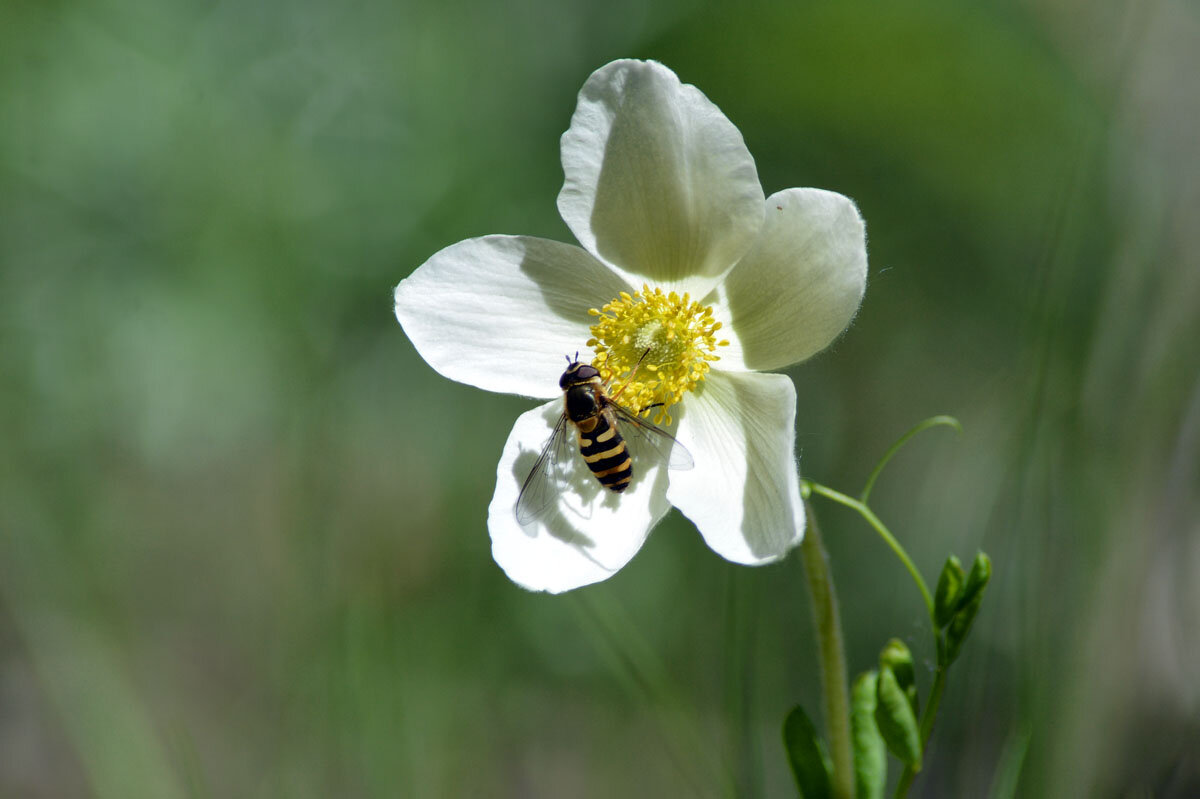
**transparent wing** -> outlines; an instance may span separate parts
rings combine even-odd
[[[612,410],[621,425],[621,432],[627,439],[640,441],[672,469],[677,470],[688,470],[694,468],[694,461],[690,452],[675,438],[664,430],[615,403],[609,403],[608,408]]]
[[[561,466],[570,454],[567,431],[568,425],[567,415],[563,413],[559,418],[538,459],[534,464],[520,491],[514,509],[517,520],[521,526],[525,526],[541,516],[559,494],[561,478]]]

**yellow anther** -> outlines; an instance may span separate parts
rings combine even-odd
[[[693,302],[687,292],[681,297],[675,292],[664,293],[661,288],[643,285],[641,291],[631,294],[623,292],[593,315],[598,316],[587,345],[596,351],[593,363],[609,386],[622,385],[620,403],[635,411],[657,407],[656,423],[672,423],[670,408],[705,378],[711,361],[720,360],[714,350],[729,343],[716,340],[714,334],[722,325],[714,320],[712,307]]]

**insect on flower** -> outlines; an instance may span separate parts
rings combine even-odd
[[[796,453],[797,393],[789,375],[771,373],[810,358],[840,336],[859,308],[868,275],[864,222],[851,198],[814,188],[785,188],[767,197],[741,133],[710,99],[659,62],[622,59],[603,66],[587,79],[560,144],[564,180],[556,205],[579,246],[528,236],[481,236],[440,249],[395,288],[395,314],[419,355],[443,376],[479,388],[543,401],[517,417],[499,456],[487,523],[494,558],[512,580],[527,589],[559,593],[607,579],[628,563],[672,507],[692,522],[711,549],[730,562],[753,565],[779,560],[802,539],[805,524]],[[556,388],[546,375],[564,372],[558,349],[564,341],[587,343]],[[650,426],[651,421],[678,435],[691,454]],[[628,447],[620,462],[606,462],[622,442]],[[573,425],[581,452],[570,452]],[[624,482],[626,459],[633,479]]]
[[[670,434],[638,416],[650,408],[643,408],[636,414],[615,402],[628,383],[610,396],[597,368],[579,361],[577,353],[575,359],[567,358],[568,365],[559,382],[564,394],[564,409],[532,470],[523,485],[514,508],[519,525],[526,525],[540,517],[558,493],[560,470],[569,454],[565,443],[568,421],[575,426],[580,454],[600,485],[619,494],[627,489],[634,476],[632,457],[619,425],[647,445],[645,452],[666,461],[670,469],[689,470],[694,464],[691,453]]]

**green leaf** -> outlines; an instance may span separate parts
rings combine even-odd
[[[919,714],[919,705],[912,654],[903,641],[894,638],[889,641],[880,654],[880,666],[890,667],[898,683],[908,698],[913,710],[914,715]]]
[[[783,742],[801,799],[829,799],[832,793],[830,773],[831,767],[825,747],[815,727],[801,706],[797,705],[786,717],[783,727]]]
[[[920,771],[922,749],[918,725],[909,698],[898,682],[895,674],[889,666],[881,666],[877,683],[875,719],[879,730],[890,751],[899,759],[915,771]]]
[[[935,620],[938,627],[943,628],[949,623],[958,607],[966,579],[966,575],[960,562],[956,556],[950,554],[939,577],[935,595]]]
[[[886,745],[879,731],[875,718],[878,672],[872,671],[860,675],[854,683],[851,694],[851,721],[856,795],[857,799],[883,799],[887,773]]]

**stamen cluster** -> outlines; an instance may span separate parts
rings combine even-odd
[[[712,308],[691,300],[687,292],[681,296],[644,285],[642,291],[631,294],[624,292],[598,310],[588,309],[598,322],[589,329],[593,337],[586,342],[596,353],[592,364],[610,386],[620,405],[646,416],[656,408],[655,424],[671,424],[669,409],[706,377],[712,361],[720,360],[715,349],[730,342],[714,337],[723,324],[713,319]]]

